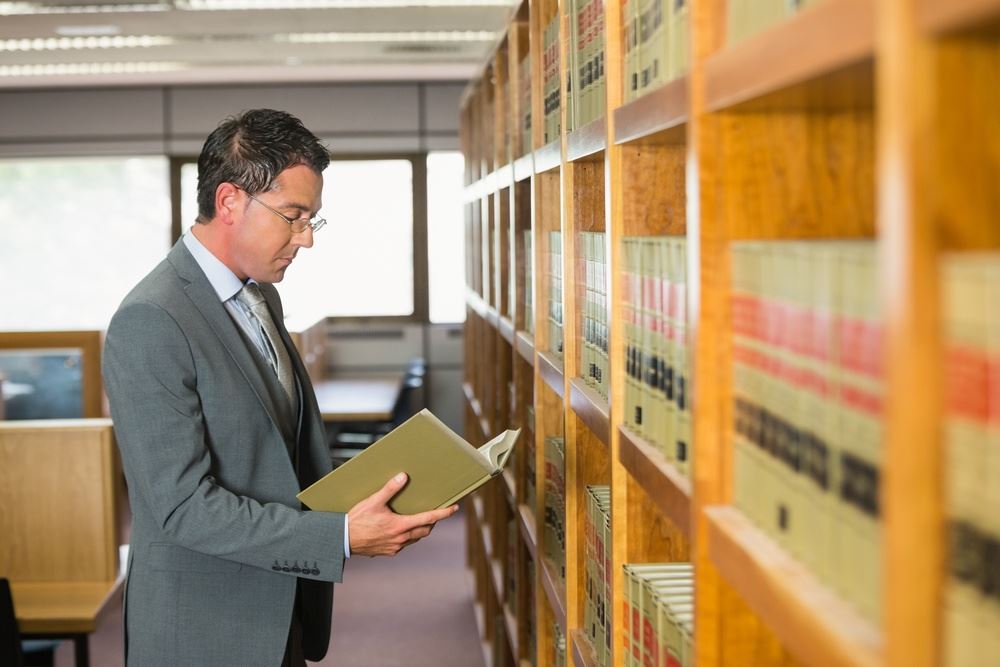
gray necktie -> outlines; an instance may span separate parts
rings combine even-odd
[[[295,380],[289,356],[268,309],[265,299],[259,287],[254,283],[247,283],[236,296],[237,300],[251,312],[264,334],[268,355],[268,360],[287,396],[291,405],[295,406],[296,398]]]

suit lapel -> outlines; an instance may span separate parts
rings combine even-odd
[[[271,397],[263,378],[246,344],[210,283],[185,246],[183,240],[179,240],[168,254],[168,259],[179,275],[187,283],[184,288],[186,294],[208,323],[251,387],[254,393],[279,432],[285,433],[278,409]]]

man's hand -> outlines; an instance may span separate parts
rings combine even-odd
[[[385,484],[383,488],[357,504],[348,512],[351,555],[359,554],[369,556],[394,555],[407,546],[429,535],[435,523],[452,515],[459,509],[457,505],[413,515],[400,515],[393,512],[388,506],[389,500],[405,486],[407,478],[406,473],[400,473]]]

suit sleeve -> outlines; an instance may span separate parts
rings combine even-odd
[[[156,304],[137,302],[122,307],[109,324],[103,359],[104,378],[119,448],[132,493],[153,514],[165,535],[179,545],[201,553],[270,570],[275,562],[306,561],[316,566],[294,576],[340,582],[344,563],[344,514],[303,511],[278,503],[265,503],[234,493],[218,484],[212,475],[211,454],[206,442],[194,360],[186,337],[178,323]]]

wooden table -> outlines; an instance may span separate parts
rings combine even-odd
[[[19,630],[22,635],[43,638],[74,639],[76,667],[87,667],[89,663],[89,634],[96,630],[105,611],[116,595],[120,595],[124,581],[124,574],[114,581],[98,582],[10,582]]]
[[[402,389],[405,374],[401,372],[373,375],[339,376],[316,383],[314,387],[322,417],[325,422],[357,422],[388,421],[392,419],[393,410]]]

